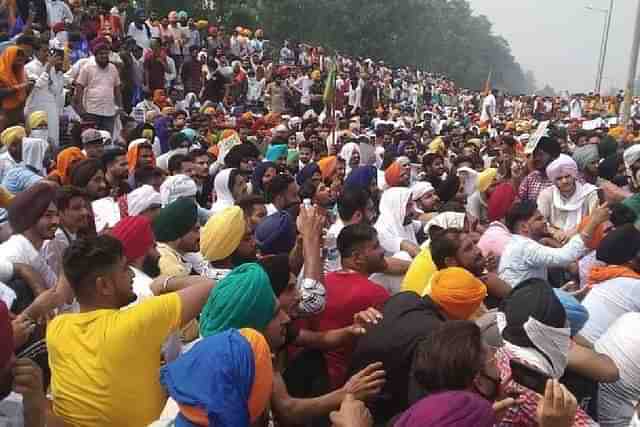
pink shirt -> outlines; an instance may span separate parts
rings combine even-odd
[[[101,68],[94,62],[88,62],[81,70],[76,82],[80,85],[84,87],[84,106],[87,113],[102,116],[114,116],[116,112],[114,89],[120,85],[120,81],[119,74],[115,65],[109,63],[107,67]]]

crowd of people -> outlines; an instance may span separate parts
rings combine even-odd
[[[320,426],[355,427],[544,426],[639,426],[636,406],[640,396],[640,344],[633,334],[640,321],[640,209],[640,103],[633,104],[630,124],[621,125],[620,98],[578,94],[565,97],[514,96],[497,90],[463,90],[447,77],[410,67],[400,68],[288,39],[282,45],[266,40],[263,29],[229,28],[174,11],[163,17],[152,11],[74,0],[0,1],[0,424],[11,426]]]

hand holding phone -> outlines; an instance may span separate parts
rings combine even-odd
[[[512,373],[512,380],[524,387],[534,391],[544,396],[547,381],[552,379],[550,376],[536,369],[513,359],[509,361]]]

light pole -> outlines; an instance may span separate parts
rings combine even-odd
[[[598,12],[605,13],[605,18],[602,39],[596,79],[595,90],[595,94],[600,94],[605,63],[608,46],[608,42],[613,8],[613,0],[610,0],[610,4],[609,9],[604,9],[591,6],[586,6],[586,9]]]
[[[624,125],[626,126],[630,118],[630,113],[631,103],[633,98],[634,86],[637,73],[637,66],[640,47],[640,2],[638,2],[634,32],[633,41],[631,51],[627,82],[623,107],[623,111],[622,120]]]

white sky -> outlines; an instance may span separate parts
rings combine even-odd
[[[548,83],[557,90],[568,90],[572,92],[588,92],[594,88],[605,14],[585,9],[589,5],[603,9],[609,8],[609,0],[468,0],[476,14],[485,14],[494,25],[494,32],[501,35],[510,42],[513,54],[524,69],[531,69],[535,74],[539,87]],[[604,72],[603,89],[614,87],[621,88],[625,85],[637,5],[640,0],[614,0],[614,4],[607,56]]]

